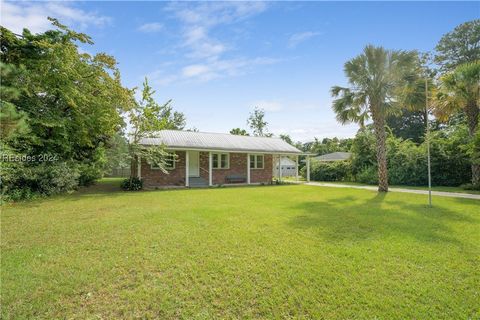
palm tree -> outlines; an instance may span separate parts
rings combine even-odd
[[[458,110],[463,110],[466,115],[470,138],[473,139],[478,129],[479,121],[480,107],[480,61],[470,63],[466,63],[459,66],[451,72],[444,75],[440,78],[440,87],[436,96],[435,103],[436,112],[440,117],[448,115]],[[480,165],[472,160],[472,182],[475,186],[480,184]]]
[[[335,99],[332,106],[338,121],[343,124],[353,122],[363,125],[367,119],[372,118],[376,140],[376,149],[378,170],[379,192],[388,192],[388,179],[386,155],[386,139],[385,120],[388,115],[395,114],[399,111],[398,95],[407,80],[413,78],[418,61],[418,56],[416,52],[398,51],[387,50],[382,47],[368,45],[360,55],[345,63],[344,70],[350,86],[348,87],[332,86],[331,93]]]

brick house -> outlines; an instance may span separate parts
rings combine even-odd
[[[140,141],[145,148],[154,145],[164,145],[172,155],[168,162],[168,173],[165,173],[156,166],[147,163],[143,158],[132,167],[132,173],[143,180],[145,188],[182,186],[189,187],[238,184],[266,184],[271,183],[274,175],[274,163],[280,160],[283,155],[295,158],[298,165],[298,156],[305,154],[279,138],[240,136],[228,134],[169,130],[159,131],[155,138],[146,138]],[[307,154],[307,178],[309,175],[309,158]]]

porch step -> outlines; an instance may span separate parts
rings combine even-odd
[[[189,186],[192,187],[208,187],[208,182],[206,179],[199,177],[189,177]]]

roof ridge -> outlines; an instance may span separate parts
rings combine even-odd
[[[171,129],[163,129],[156,132],[169,131],[176,131],[190,133],[202,133],[206,134],[223,135],[234,136],[250,138],[261,138],[276,139],[283,140],[279,137],[272,136],[272,137],[259,136],[241,135],[237,135],[229,133],[214,132],[196,131],[181,130]]]

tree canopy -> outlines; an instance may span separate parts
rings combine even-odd
[[[398,113],[400,109],[398,96],[408,81],[415,79],[415,70],[418,63],[418,54],[414,52],[387,50],[381,47],[376,47],[369,45],[364,48],[363,53],[345,63],[344,70],[350,86],[346,87],[335,86],[330,90],[334,99],[332,107],[339,122],[344,123],[354,122],[358,123],[363,127],[366,119],[371,118],[375,129],[377,153],[379,184],[379,191],[388,191],[388,182],[386,152],[386,142],[385,121],[387,116]]]
[[[234,128],[232,129],[231,129],[229,133],[233,135],[236,135],[249,136],[249,133],[244,129],[238,128]]]
[[[169,154],[162,145],[148,147],[144,148],[140,143],[143,138],[153,138],[158,131],[168,129],[182,130],[185,126],[186,122],[184,114],[174,110],[171,104],[172,100],[168,100],[166,103],[162,104],[157,103],[154,97],[155,92],[148,82],[146,77],[143,86],[141,100],[135,103],[128,113],[129,120],[132,128],[130,136],[130,152],[132,159],[138,160],[139,158],[143,158],[150,164],[158,165],[163,172],[167,173],[167,158]]]
[[[93,56],[78,51],[78,43],[93,44],[92,40],[86,35],[69,29],[54,19],[50,19],[54,28],[43,33],[33,34],[25,28],[22,35],[17,35],[4,27],[0,28],[2,86],[1,109],[2,133],[2,154],[8,153],[28,156],[36,161],[19,161],[3,164],[2,169],[3,180],[2,190],[48,194],[74,187],[79,184],[88,184],[101,175],[104,156],[105,145],[117,131],[125,125],[121,113],[129,110],[134,105],[133,91],[122,86],[115,58],[101,52]],[[52,172],[58,172],[57,179],[51,179]],[[67,182],[58,179],[71,179]],[[47,158],[53,161],[42,161]]]
[[[476,19],[459,25],[452,31],[446,34],[441,38],[436,47],[436,51],[435,62],[441,66],[442,71],[449,71],[464,63],[471,63],[480,60],[480,19]]]
[[[247,124],[251,129],[253,131],[253,135],[256,136],[261,136],[270,137],[273,135],[272,134],[268,132],[268,123],[265,119],[265,112],[262,108],[255,107],[253,112],[251,112],[248,119],[247,120]]]

